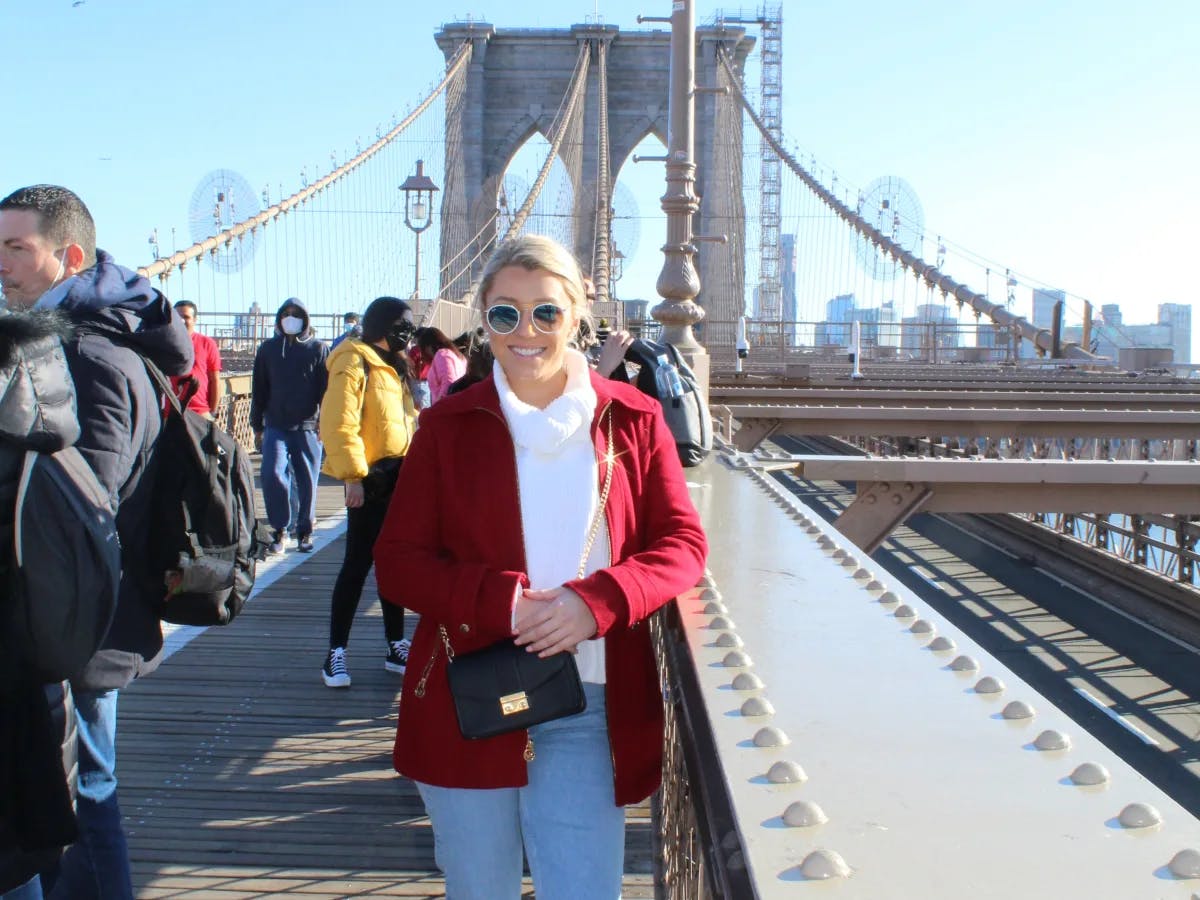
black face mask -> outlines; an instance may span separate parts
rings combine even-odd
[[[415,328],[409,320],[398,320],[385,336],[389,351],[393,354],[399,353],[407,347],[415,332]]]

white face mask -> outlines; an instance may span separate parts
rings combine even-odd
[[[60,258],[60,264],[48,290],[58,284],[60,279],[65,275],[65,263],[66,247],[62,251]]]
[[[281,319],[280,326],[284,333],[292,336],[300,334],[303,328],[304,323],[303,319],[292,316],[288,316]]]
[[[354,323],[346,323],[344,327],[344,332],[348,334],[353,332],[358,326]]]

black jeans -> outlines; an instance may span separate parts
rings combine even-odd
[[[387,512],[390,496],[369,498],[362,507],[347,509],[347,527],[344,560],[333,589],[331,609],[329,647],[346,647],[367,575],[373,564],[373,548]],[[398,641],[404,637],[404,609],[380,597],[387,641]]]

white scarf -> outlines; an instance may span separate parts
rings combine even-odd
[[[579,561],[591,521],[599,502],[596,458],[590,427],[598,401],[585,357],[576,350],[566,350],[567,383],[564,392],[543,410],[525,403],[514,395],[499,363],[494,364],[494,377],[503,413],[514,440],[527,571],[532,589],[549,589],[577,578]],[[605,682],[603,639],[582,642],[576,659],[582,680],[597,683]],[[607,528],[603,520],[585,565],[585,574],[610,565]]]

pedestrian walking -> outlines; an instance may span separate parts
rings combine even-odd
[[[251,426],[262,455],[261,486],[272,538],[269,549],[273,553],[282,552],[284,536],[291,518],[289,504],[290,479],[294,479],[299,502],[295,525],[298,551],[311,553],[316,500],[316,488],[322,453],[318,429],[318,414],[328,375],[325,364],[330,349],[314,337],[306,307],[297,297],[286,300],[276,313],[274,336],[263,342],[256,353],[252,377]]]
[[[404,351],[414,331],[409,305],[394,297],[381,297],[372,302],[364,313],[362,338],[343,341],[327,360],[329,381],[320,416],[320,434],[326,450],[325,472],[344,482],[347,523],[344,559],[334,586],[331,602],[328,650],[321,670],[327,687],[346,688],[352,683],[345,654],[352,624],[373,559],[372,551],[394,490],[403,459],[416,429],[417,410],[407,382],[410,373]],[[404,636],[404,591],[397,587],[389,595],[391,603],[380,596],[387,647],[384,663],[386,670],[404,675],[411,646]]]

